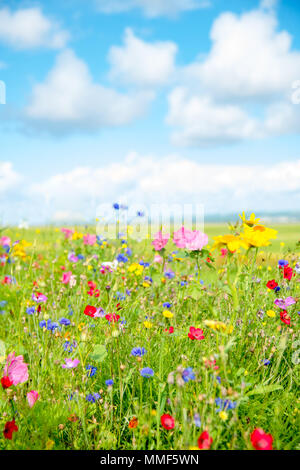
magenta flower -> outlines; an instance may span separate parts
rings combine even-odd
[[[8,237],[4,236],[0,238],[0,245],[5,246],[10,246],[11,244],[11,239]]]
[[[292,297],[291,296],[284,299],[281,298],[275,299],[274,304],[278,307],[282,309],[285,309],[290,306],[295,304],[296,302],[296,300]]]
[[[163,249],[166,245],[170,237],[170,235],[169,234],[165,234],[163,235],[161,231],[158,231],[154,236],[154,241],[153,239],[152,244],[157,252]]]
[[[30,408],[32,408],[38,399],[39,397],[39,393],[37,391],[31,390],[31,391],[27,393],[27,400]]]
[[[45,295],[41,293],[38,293],[34,294],[34,292],[32,295],[32,299],[36,302],[38,303],[45,302],[48,300],[47,296],[45,296]]]
[[[70,271],[66,272],[64,272],[63,275],[61,282],[64,284],[68,284],[70,281],[72,276],[72,272]]]
[[[27,364],[23,362],[24,360],[22,355],[18,356],[15,356],[15,351],[7,356],[6,364],[4,370],[4,376],[8,376],[13,385],[17,385],[17,384],[26,382],[29,378],[28,373],[28,369]]]
[[[65,236],[65,239],[70,239],[74,232],[72,232],[74,231],[66,228],[62,228],[61,230],[62,234],[63,232]]]
[[[67,369],[72,369],[77,367],[80,362],[78,359],[71,360],[73,359],[70,358],[66,358],[65,360],[65,364],[62,364],[62,368]]]
[[[173,240],[175,244],[178,248],[184,248],[191,251],[197,250],[201,250],[208,242],[208,236],[200,231],[192,231],[182,226],[178,231],[174,232],[173,236]]]
[[[87,245],[93,246],[96,242],[97,238],[96,239],[96,235],[86,234],[88,235],[84,235],[83,240],[84,244]]]

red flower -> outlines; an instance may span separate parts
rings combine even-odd
[[[212,443],[213,443],[213,439],[210,436],[208,432],[209,431],[203,431],[201,435],[199,436],[198,441],[198,445],[199,449],[208,449],[210,448]]]
[[[120,318],[120,315],[116,315],[115,313],[111,314],[108,314],[104,317],[110,322],[117,323]]]
[[[135,417],[133,417],[130,421],[128,425],[129,428],[132,429],[136,428],[138,425],[138,419]]]
[[[269,289],[273,290],[274,289],[278,286],[277,282],[275,280],[271,280],[269,281],[268,281],[266,285]]]
[[[170,334],[174,333],[174,327],[171,326],[171,327],[165,329],[164,331],[169,333]]]
[[[165,414],[161,416],[161,423],[163,427],[167,430],[171,430],[173,429],[175,425],[175,421],[173,417],[172,416],[168,414]]]
[[[284,266],[284,267],[283,273],[284,279],[291,280],[292,276],[293,278],[294,272],[293,274],[293,269],[287,265],[288,266]]]
[[[261,428],[257,428],[252,432],[251,437],[251,442],[253,446],[256,450],[272,450],[272,448],[273,438],[271,434],[266,434]]]
[[[191,326],[188,335],[188,337],[193,340],[202,340],[204,339],[203,330],[198,328],[192,327]]]
[[[6,422],[5,427],[3,433],[5,438],[11,440],[12,438],[13,432],[17,432],[18,431],[18,427],[15,423],[15,420],[11,421]]]
[[[95,317],[94,316],[97,310],[96,307],[88,305],[88,307],[87,305],[84,311],[84,314],[91,317]]]
[[[8,388],[12,385],[13,385],[13,383],[9,378],[8,376],[5,376],[1,378],[1,384],[3,388],[3,389],[7,389]]]
[[[280,312],[280,318],[282,322],[288,325],[290,325],[291,321],[290,317],[288,315],[286,310],[284,310]]]

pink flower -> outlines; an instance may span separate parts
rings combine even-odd
[[[37,391],[31,390],[31,391],[27,393],[27,400],[30,408],[32,408],[38,399],[39,397],[39,393]]]
[[[74,233],[73,230],[71,230],[66,228],[62,228],[61,231],[63,234],[64,232],[65,238],[66,239],[72,238],[71,237],[73,234]]]
[[[221,256],[224,257],[227,255],[228,251],[226,248],[222,248],[221,251]]]
[[[278,307],[284,309],[290,306],[295,304],[296,302],[296,300],[292,297],[291,296],[284,299],[281,298],[275,299],[274,304]]]
[[[67,358],[66,360],[65,358],[65,364],[62,364],[62,368],[67,369],[72,369],[77,367],[80,362],[78,359],[76,359],[72,360],[71,358]]]
[[[4,370],[4,376],[7,376],[11,381],[13,385],[17,385],[17,384],[26,382],[28,379],[28,369],[27,364],[23,362],[23,356],[15,356],[15,352],[12,353],[7,356],[6,364]]]
[[[182,226],[178,231],[174,232],[173,236],[173,240],[175,244],[178,248],[184,248],[191,251],[196,250],[201,250],[208,242],[208,236],[200,231],[192,231]]]
[[[161,231],[159,231],[153,236],[155,237],[152,243],[156,251],[159,251],[165,247],[170,237],[170,235],[168,234],[163,235]]]
[[[70,281],[72,276],[72,272],[70,271],[66,272],[64,272],[63,275],[61,282],[64,284],[68,284]]]
[[[153,262],[157,263],[161,263],[163,262],[163,258],[158,254],[156,254],[154,258]]]
[[[96,242],[97,238],[96,239],[96,235],[86,234],[88,235],[84,235],[83,240],[84,244],[87,245],[93,246]]]
[[[10,246],[11,244],[11,239],[8,237],[4,236],[0,238],[0,245],[5,246]]]

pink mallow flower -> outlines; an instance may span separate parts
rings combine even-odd
[[[73,359],[70,358],[66,358],[65,360],[65,364],[62,364],[62,368],[67,369],[72,369],[77,367],[80,362],[78,359],[71,360]]]
[[[86,234],[88,235],[84,235],[83,239],[84,245],[88,245],[92,246],[96,243],[97,237],[96,239],[96,235]]]
[[[196,250],[201,250],[208,242],[208,236],[200,231],[192,231],[182,226],[178,231],[174,232],[173,240],[175,244],[178,248],[182,248],[193,251]]]
[[[31,391],[27,393],[27,400],[30,408],[32,408],[38,399],[39,397],[39,393],[37,391],[31,390]]]
[[[163,249],[166,245],[170,237],[170,235],[169,234],[165,234],[163,235],[161,231],[158,231],[154,236],[154,241],[153,239],[152,244],[157,252]]]
[[[274,301],[274,304],[278,307],[284,309],[285,309],[290,306],[295,304],[296,302],[296,300],[292,297],[290,296],[285,299],[279,298]]]
[[[65,239],[70,239],[72,236],[74,232],[75,231],[65,228],[61,228],[61,232],[64,233],[65,237]]]
[[[64,284],[68,284],[70,281],[72,276],[72,272],[70,271],[66,272],[64,272],[62,278],[61,282]]]
[[[7,376],[9,378],[13,385],[15,385],[26,382],[29,378],[28,373],[28,369],[27,364],[23,362],[24,360],[22,355],[18,356],[15,356],[15,352],[13,352],[7,356],[6,364],[4,370],[4,376]]]
[[[153,262],[157,263],[161,263],[163,262],[163,258],[158,254],[156,254],[154,258]]]

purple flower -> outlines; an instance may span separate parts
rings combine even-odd
[[[290,306],[295,304],[296,302],[296,300],[292,297],[290,296],[285,299],[280,298],[276,299],[275,298],[274,304],[278,307],[282,309],[284,309]]]
[[[45,294],[38,293],[35,295],[36,294],[32,294],[32,300],[33,300],[38,303],[45,302],[48,300],[47,296],[43,295]]]
[[[77,367],[80,362],[78,359],[74,359],[74,360],[70,358],[66,358],[65,361],[66,364],[64,364],[63,363],[62,368],[67,369],[72,369]]]
[[[141,376],[144,377],[148,377],[146,378],[152,377],[154,376],[154,372],[153,369],[149,368],[150,367],[147,367],[143,368],[140,372]]]
[[[188,368],[186,368],[182,373],[182,377],[184,381],[185,382],[189,382],[191,380],[195,380],[195,375],[192,368],[190,367]]]

